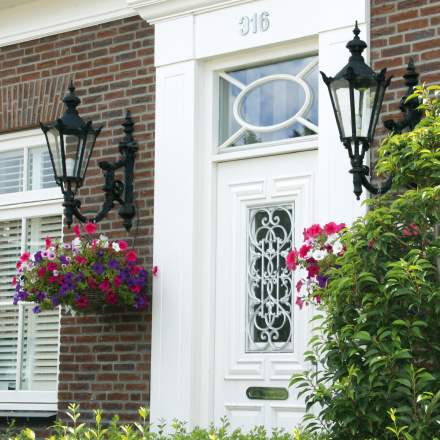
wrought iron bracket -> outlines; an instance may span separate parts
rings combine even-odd
[[[66,223],[70,229],[74,216],[82,222],[89,222],[96,223],[102,220],[115,205],[115,201],[120,204],[119,214],[124,220],[123,225],[128,233],[132,227],[132,220],[136,213],[136,209],[134,205],[133,186],[133,180],[135,156],[138,149],[138,144],[133,137],[133,124],[131,113],[128,110],[125,119],[122,124],[125,135],[118,147],[119,151],[122,156],[122,160],[112,163],[104,161],[97,164],[104,172],[104,177],[105,181],[102,188],[105,193],[105,199],[101,210],[94,219],[90,219],[80,214],[81,202],[74,199],[74,193],[71,189],[70,184],[64,194],[64,201],[63,206],[65,209]],[[124,167],[124,175],[125,184],[120,180],[115,179],[115,171]]]
[[[407,67],[408,73],[404,74],[405,84],[408,88],[404,96],[401,98],[399,108],[404,114],[404,118],[396,123],[393,119],[388,119],[383,122],[384,127],[395,134],[401,134],[405,128],[408,132],[412,131],[422,118],[422,111],[416,108],[420,105],[417,97],[413,98],[406,102],[407,98],[414,93],[414,86],[418,85],[418,79],[419,75],[415,70],[415,66],[411,58]],[[362,186],[372,194],[379,196],[388,192],[391,188],[393,180],[391,175],[382,187],[378,188],[371,185],[367,178],[370,174],[370,170],[368,166],[362,164],[364,154],[369,148],[369,146],[363,146],[363,150],[361,155],[353,155],[351,145],[343,145],[347,148],[351,160],[352,168],[350,172],[353,176],[354,192],[359,200],[362,190]]]

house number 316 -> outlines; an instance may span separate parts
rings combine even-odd
[[[251,19],[247,16],[241,16],[239,23],[243,27],[239,30],[241,35],[247,35],[251,28],[253,33],[257,33],[258,27],[262,31],[266,31],[269,27],[269,18],[268,20],[269,12],[264,11],[258,15],[257,13],[252,15]]]

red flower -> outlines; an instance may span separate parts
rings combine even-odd
[[[126,255],[127,260],[134,262],[135,262],[137,258],[137,254],[133,251],[129,251]]]
[[[303,283],[300,279],[296,285],[297,292],[299,293],[301,289]]]
[[[376,242],[372,241],[369,241],[370,245],[368,247],[367,245],[367,249],[369,249],[373,246],[370,246],[372,245]]]
[[[83,296],[80,296],[76,303],[78,307],[83,307],[87,306],[87,298]]]
[[[321,302],[319,294],[315,296],[317,303],[320,304]]]
[[[16,267],[17,269],[21,267],[22,263],[21,259],[20,261],[17,262]]]
[[[338,227],[334,222],[330,222],[324,226],[325,232],[330,235],[337,233],[339,230],[338,231]]]
[[[86,263],[87,261],[88,260],[84,257],[78,257],[77,256],[76,261],[81,264],[82,263]]]
[[[300,248],[299,253],[299,254],[301,258],[305,258],[308,253],[311,249],[311,246],[304,245]]]
[[[120,250],[124,251],[127,250],[127,246],[128,247],[126,242],[122,240],[118,241],[118,242],[120,249]]]
[[[302,301],[300,297],[297,297],[296,303],[300,308],[301,309],[302,309],[304,302],[305,301]]]
[[[338,232],[343,229],[346,228],[346,224],[344,223],[340,223],[342,224],[337,225],[338,230],[336,231]]]
[[[94,289],[96,289],[96,285],[95,280],[91,279],[89,279],[88,282],[91,288],[92,287]]]
[[[64,279],[66,277],[62,276],[61,276],[58,281],[59,284],[61,285],[65,284]]]
[[[297,266],[297,255],[298,253],[296,249],[295,249],[288,254],[286,258],[286,264],[289,270],[291,271],[295,271]]]
[[[37,273],[39,277],[43,277],[46,270],[46,269],[43,265],[37,272]]]
[[[319,266],[314,265],[307,268],[307,270],[309,273],[309,277],[312,277],[318,274],[319,272]]]
[[[113,282],[116,288],[119,288],[122,282],[123,281],[119,278],[115,276],[113,280]]]
[[[20,258],[21,261],[24,262],[29,261],[30,257],[30,254],[26,252],[24,252]]]
[[[307,232],[311,238],[316,237],[314,236],[319,235],[322,233],[322,229],[319,224],[315,224],[313,225],[307,229]]]
[[[118,301],[118,297],[114,293],[109,291],[106,295],[105,294],[108,303],[111,304],[116,304]]]
[[[130,287],[130,290],[136,293],[139,293],[141,289],[139,285],[134,285]]]
[[[13,280],[11,284],[12,286],[16,285],[17,281],[16,276],[15,277],[14,275]]]
[[[49,262],[47,265],[47,269],[50,270],[57,270],[57,264],[52,262]]]
[[[89,234],[93,234],[96,230],[96,225],[90,222],[88,222],[85,226],[85,231]]]
[[[152,270],[153,277],[154,276],[158,275],[157,274],[158,268],[157,266],[154,266]]]
[[[310,237],[308,233],[306,228],[305,227],[303,232],[304,240],[302,241],[305,241],[309,239]]]
[[[50,276],[48,281],[50,282],[48,283],[52,283],[51,284],[57,281],[57,277],[55,276]]]
[[[108,279],[105,279],[99,286],[100,289],[104,291],[107,291],[111,287],[108,281]]]
[[[74,231],[77,237],[80,237],[80,229],[79,225],[77,225],[74,227]]]
[[[46,250],[50,247],[52,243],[50,238],[51,237],[47,236],[45,242],[46,240]]]
[[[141,269],[141,266],[132,266],[130,267],[131,273],[131,274],[136,275],[139,269]]]
[[[95,250],[96,246],[96,239],[93,240],[92,250]]]

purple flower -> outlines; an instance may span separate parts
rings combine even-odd
[[[98,255],[99,258],[103,258],[104,253],[104,249],[101,249],[95,254]]]
[[[75,294],[75,299],[77,302],[80,298],[80,295],[75,293],[74,296]]]
[[[331,276],[321,275],[317,277],[318,282],[319,286],[319,287],[324,288],[328,284],[328,280],[330,277]]]
[[[84,276],[82,272],[80,271],[79,271],[77,276],[76,276],[74,280],[77,282],[84,280]]]
[[[140,278],[145,280],[143,281],[146,281],[148,276],[148,272],[146,270],[142,269],[141,268],[138,272],[139,279]]]
[[[94,263],[92,269],[97,275],[101,275],[103,273],[104,269],[103,264],[99,263]]]
[[[127,287],[132,287],[134,285],[139,285],[140,283],[138,278],[134,277],[130,277],[127,282],[127,284],[126,282]]]
[[[21,284],[19,283],[18,282],[15,288],[15,291],[18,292],[19,292],[21,288]]]
[[[36,296],[37,302],[40,303],[44,300],[44,298],[48,297],[48,296],[45,292],[41,292],[41,290]]]
[[[41,311],[40,306],[37,306],[32,309],[32,310],[34,314],[39,314]]]
[[[71,280],[67,279],[65,283],[60,287],[59,294],[60,296],[64,296],[66,295],[68,291],[74,291],[76,287],[76,284]]]
[[[113,259],[114,258],[109,258],[108,267],[113,270],[114,269],[120,269],[120,266],[117,260]]]
[[[17,295],[19,300],[23,300],[29,296],[28,292],[26,291],[19,291]]]
[[[41,263],[43,260],[42,256],[42,252],[41,251],[37,251],[39,252],[36,252],[34,256],[34,260],[39,263]]]
[[[64,255],[62,255],[59,257],[59,261],[60,260],[62,264],[67,265],[69,264],[69,262]]]
[[[120,273],[118,274],[118,278],[119,278],[123,281],[130,277],[131,273],[131,272],[130,268],[126,267],[127,268],[122,269]]]
[[[14,293],[13,300],[13,305],[18,305],[19,298],[18,297],[18,293],[16,293],[15,295]]]
[[[53,308],[54,306],[54,308],[59,306],[59,297],[56,295],[55,294],[52,298]]]
[[[72,280],[74,276],[75,275],[71,272],[67,272],[64,276],[65,281],[70,280]]]
[[[146,307],[146,305],[147,299],[145,295],[141,295],[135,298],[135,302],[134,306],[135,308],[139,308],[141,310]]]

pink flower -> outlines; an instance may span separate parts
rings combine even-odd
[[[66,249],[70,249],[71,247],[72,246],[66,243],[65,242],[62,246]]]
[[[139,293],[141,289],[139,285],[134,285],[130,287],[130,290],[136,293]]]
[[[80,237],[80,229],[79,225],[77,225],[74,227],[74,231],[77,237]]]
[[[118,244],[120,248],[120,250],[124,251],[127,250],[127,246],[128,247],[126,242],[122,240],[121,240],[117,242],[119,243]]]
[[[299,293],[301,289],[303,283],[300,279],[296,285],[297,292]]]
[[[133,251],[129,251],[126,255],[127,260],[132,261],[132,262],[136,261],[137,257],[137,254]]]
[[[93,240],[92,250],[95,250],[96,246],[96,239]]]
[[[295,303],[300,307],[300,311],[302,309],[304,302],[300,297],[297,297],[296,301]]]
[[[403,230],[403,233],[407,234],[405,235],[410,235],[410,232],[407,230]]]
[[[154,266],[152,270],[152,272],[153,276],[157,276],[158,267],[156,266]]]
[[[39,277],[43,277],[46,270],[46,269],[43,265],[37,272],[37,273]]]
[[[17,284],[17,280],[16,276],[14,276],[11,284],[13,286]]]
[[[105,279],[99,286],[100,289],[104,291],[106,291],[111,288],[110,284],[109,284],[107,279]]]
[[[82,263],[86,263],[87,261],[88,260],[84,257],[76,257],[76,261],[81,264]]]
[[[113,280],[113,282],[116,288],[119,288],[122,282],[123,281],[119,278],[115,276]]]
[[[118,302],[118,298],[114,293],[109,291],[106,295],[105,294],[108,303],[111,304],[116,304]]]
[[[302,241],[305,241],[309,239],[310,237],[305,227],[303,232],[304,240]]]
[[[307,232],[311,238],[316,237],[314,236],[319,235],[322,233],[322,229],[319,224],[315,224],[313,225],[307,229]]]
[[[82,307],[80,308],[87,306],[87,298],[83,296],[80,296],[76,303],[78,307]]]
[[[57,270],[57,264],[52,262],[49,262],[47,265],[47,269],[50,270]]]
[[[330,222],[324,226],[325,232],[329,235],[331,235],[336,233],[340,230],[338,230],[338,226],[333,222]]]
[[[48,283],[52,283],[51,284],[57,281],[57,277],[55,276],[51,276],[48,281],[50,282]]]
[[[50,238],[51,237],[47,236],[45,242],[46,240],[46,250],[50,247],[52,243]]]
[[[54,270],[53,273],[54,276],[58,276],[59,275],[59,271],[58,270]]]
[[[49,251],[45,250],[41,253],[42,257],[47,258],[49,254]]]
[[[85,231],[89,234],[93,234],[96,230],[96,225],[90,222],[88,222],[85,226]]]
[[[21,274],[23,272],[23,268],[21,267],[20,266],[17,270],[17,274]]]
[[[16,265],[16,269],[20,268],[22,265],[22,261],[21,260],[17,262]]]
[[[369,249],[373,246],[370,246],[372,245],[376,242],[372,241],[369,241],[370,245],[368,247],[367,245],[367,249]]]
[[[341,231],[342,229],[346,228],[346,224],[344,223],[340,223],[342,224],[337,225],[337,232]]]
[[[302,258],[305,258],[308,253],[311,249],[311,246],[304,245],[300,248],[299,252],[299,256]]]
[[[68,266],[66,264],[62,264],[62,268],[66,268]]]
[[[25,252],[24,252],[20,258],[21,261],[24,262],[29,261],[30,255],[29,253]]]
[[[96,289],[96,285],[95,280],[91,279],[89,279],[88,282],[91,288],[92,287],[94,289]]]
[[[315,296],[317,303],[320,304],[321,303],[320,296],[319,294]]]
[[[286,258],[286,262],[287,268],[291,271],[295,271],[297,266],[296,260],[297,256],[298,253],[296,249],[294,250],[293,250],[288,254]]]
[[[56,258],[56,254],[53,252],[49,252],[48,257],[49,260],[54,260]]]
[[[307,270],[309,273],[309,278],[314,276],[318,274],[319,272],[319,266],[314,265],[307,268]]]
[[[58,281],[58,284],[63,285],[65,284],[65,280],[64,282],[65,277],[63,276],[61,276]]]

